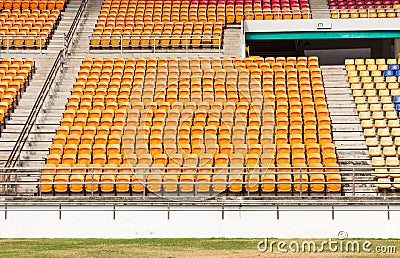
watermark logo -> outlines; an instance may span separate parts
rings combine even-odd
[[[348,233],[345,231],[339,231],[338,234],[338,238],[339,240],[343,240],[347,238],[348,237]]]
[[[257,248],[260,252],[279,253],[286,253],[290,252],[295,253],[315,253],[328,252],[334,253],[338,252],[355,253],[396,253],[396,246],[390,245],[374,245],[371,241],[365,240],[353,240],[347,239],[349,234],[345,231],[339,231],[337,240],[330,238],[326,240],[322,240],[318,241],[314,240],[293,240],[289,242],[284,240],[274,240],[266,238],[258,242]]]

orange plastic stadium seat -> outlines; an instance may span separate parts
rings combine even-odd
[[[71,193],[82,193],[84,190],[84,186],[83,181],[84,183],[85,176],[87,172],[85,167],[87,167],[87,165],[81,164],[75,164],[74,167],[71,168],[71,174],[69,182],[70,182],[69,188]]]
[[[46,164],[42,170],[41,172],[42,172],[40,179],[40,184],[41,182],[40,189],[41,193],[49,193],[53,192],[53,182],[56,171],[56,169],[55,171],[56,165],[52,164]]]
[[[54,188],[55,192],[60,193],[67,193],[69,188],[68,185],[69,180],[71,172],[71,165],[69,164],[60,164],[56,174],[54,178]]]

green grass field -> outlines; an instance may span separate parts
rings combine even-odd
[[[0,257],[265,257],[272,255],[268,252],[260,252],[257,248],[257,243],[263,239],[221,239],[217,238],[215,239],[0,239],[0,244],[1,248]],[[365,252],[355,253],[337,252],[333,253],[327,249],[322,253],[297,253],[290,252],[283,254],[275,250],[274,256],[291,257],[304,257],[306,256],[315,257],[377,257],[377,253],[373,252],[369,253]],[[400,240],[386,239],[368,239],[372,244],[370,249],[373,250],[377,246],[394,246],[398,254],[392,254],[378,255],[381,257],[389,257],[400,256]],[[290,243],[294,239],[269,239],[269,241],[283,241]],[[321,244],[321,239],[315,240],[317,245]],[[358,239],[360,243],[367,240],[363,239]],[[295,241],[302,242],[302,239],[295,239]]]

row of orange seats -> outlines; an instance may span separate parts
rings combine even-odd
[[[92,34],[91,47],[119,47],[122,42],[122,47],[147,47],[155,45],[157,47],[179,47],[183,45],[188,45],[194,47],[199,47],[203,45],[216,47],[222,44],[222,24],[212,24],[196,22],[195,24],[191,23],[184,24],[182,23],[158,23],[151,26],[142,26],[128,27],[122,26],[118,27],[106,26],[108,27],[97,26]]]
[[[11,11],[0,13],[0,42],[2,46],[9,46],[35,48],[46,45],[56,26],[60,18],[60,11],[56,10],[51,11],[47,10],[43,11],[37,10],[30,11],[30,10],[15,10]]]
[[[304,14],[299,8],[294,8],[293,12],[290,10],[272,10],[266,7],[265,10],[261,3],[231,4],[212,5],[204,4],[187,1],[162,1],[158,2],[148,1],[104,1],[102,9],[92,36],[97,37],[92,44],[93,47],[130,47],[144,46],[145,47],[168,47],[173,46],[178,47],[191,46],[198,47],[202,44],[206,44],[220,45],[222,40],[218,39],[214,41],[209,38],[202,39],[200,35],[214,35],[221,36],[223,27],[227,24],[240,23],[242,20],[247,19],[265,20],[272,19],[294,19],[309,18],[308,10],[304,10]],[[217,24],[221,24],[221,28],[218,27],[217,33],[212,30],[176,30],[166,24],[174,24],[182,23],[182,27],[189,23],[197,23],[195,22]],[[169,40],[160,45],[154,42],[150,43],[147,39],[141,41],[139,35],[147,37],[160,35],[171,36],[193,36],[201,39],[194,41],[176,40],[170,45]],[[110,44],[110,38],[114,36],[124,36],[126,40],[115,40]],[[167,30],[159,28],[152,30],[158,24],[163,27],[167,26],[172,28]],[[132,34],[137,39],[131,40]],[[99,41],[102,36],[105,41]],[[142,24],[145,25],[138,29]]]
[[[30,9],[31,10],[56,10],[63,11],[67,2],[68,4],[68,0],[39,0],[41,1],[33,0],[0,0],[0,10],[13,10],[13,9],[17,10],[21,9],[22,10]]]

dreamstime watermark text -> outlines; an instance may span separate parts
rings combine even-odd
[[[352,253],[396,253],[396,246],[390,245],[374,245],[371,241],[365,240],[347,240],[347,232],[341,230],[338,234],[338,238],[330,238],[326,240],[319,241],[309,240],[293,240],[289,242],[288,240],[273,240],[266,238],[258,242],[257,248],[260,252],[264,252],[275,253],[273,252],[286,253],[290,252],[295,253],[313,253],[328,252],[337,253],[341,252]]]

